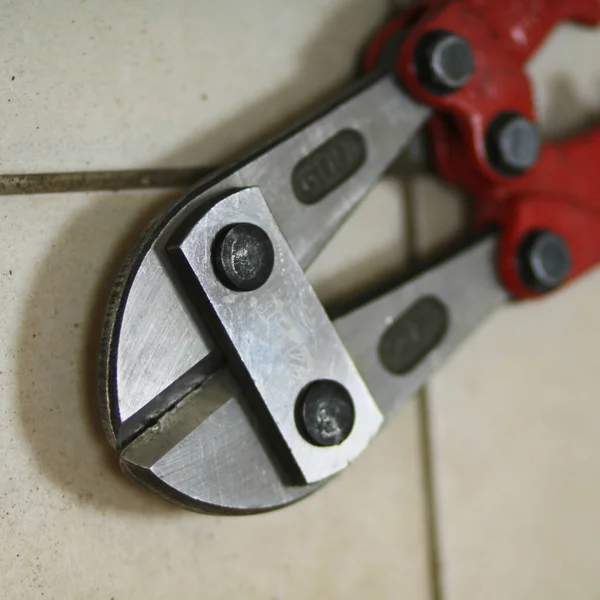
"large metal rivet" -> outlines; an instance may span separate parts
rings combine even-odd
[[[339,383],[329,380],[320,380],[312,383],[304,389],[299,396],[296,405],[296,420],[299,431],[311,443],[318,446],[331,446],[341,444],[349,435],[353,427],[355,419],[355,413],[353,401],[347,390]]]
[[[467,84],[475,72],[475,57],[471,46],[467,40],[449,31],[437,30],[426,33],[418,43],[415,56],[415,61],[418,77],[422,85],[431,92],[437,95],[445,95],[459,90]]]
[[[486,143],[489,161],[496,170],[505,175],[516,175],[524,173],[532,168],[537,162],[540,155],[542,142],[540,133],[536,124],[516,113],[506,112],[497,116],[492,122],[488,128]]]
[[[571,253],[565,240],[553,232],[545,230],[538,230],[526,237],[520,249],[519,256],[519,262],[523,279],[528,287],[535,291],[542,292],[550,291],[558,287],[567,280],[572,264]]]
[[[220,231],[216,237],[212,250],[213,265],[218,278],[227,287],[236,291],[251,291],[259,288],[266,283],[274,267],[274,251],[272,243],[265,231],[255,225],[248,223],[238,223],[227,227]]]

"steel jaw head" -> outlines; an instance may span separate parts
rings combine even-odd
[[[161,495],[194,510],[224,513],[253,513],[280,507],[306,495],[343,469],[362,452],[380,428],[384,418],[289,247],[258,188],[247,188],[226,193],[199,206],[191,215],[151,234],[151,253],[127,263],[106,324],[100,383],[104,422],[115,445],[121,449],[121,466],[126,473]],[[188,316],[187,326],[196,331],[208,349],[204,358],[115,429],[113,412],[130,410],[119,394],[119,383],[127,391],[127,374],[116,372],[115,354],[130,351],[134,345],[122,332],[133,330],[122,323],[131,315],[150,314],[156,309],[158,321],[147,320],[150,327],[165,327],[160,315],[169,314],[165,302],[176,300]],[[161,265],[175,295],[153,286],[159,278],[149,278],[146,264]],[[132,361],[132,368],[149,369],[150,365]]]

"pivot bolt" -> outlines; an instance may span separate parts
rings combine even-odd
[[[223,285],[235,291],[251,291],[259,288],[266,283],[272,272],[274,265],[274,251],[272,243],[265,231],[255,225],[248,223],[240,223],[228,226],[220,231],[216,237],[212,250],[213,265],[217,276]]]
[[[541,230],[532,233],[525,238],[519,253],[519,261],[524,282],[534,291],[541,292],[548,292],[558,287],[567,280],[572,264],[570,250],[564,239],[551,231]]]
[[[469,82],[475,71],[475,60],[473,50],[467,40],[449,31],[437,30],[426,33],[417,45],[415,60],[418,78],[422,85],[429,91],[438,96],[445,96],[462,88]]]
[[[510,112],[505,112],[496,117],[488,128],[486,143],[488,158],[492,166],[503,175],[512,176],[522,174],[531,169],[538,161],[541,149],[541,137],[537,125],[519,114]]]
[[[339,383],[329,380],[319,380],[312,383],[301,392],[296,403],[296,420],[297,426],[302,435],[311,443],[317,446],[331,446],[341,444],[349,435],[353,427],[355,419],[355,412],[352,398],[346,389]]]

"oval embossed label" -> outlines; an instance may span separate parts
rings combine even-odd
[[[449,317],[447,308],[440,300],[432,296],[427,296],[418,300],[407,309],[387,330],[381,338],[379,349],[380,358],[384,366],[393,374],[404,375],[408,373],[424,360],[426,356],[440,344],[448,331]]]
[[[295,167],[292,173],[292,185],[294,193],[298,200],[305,204],[314,204],[318,202],[339,186],[357,171],[364,164],[366,157],[366,146],[363,136],[355,130],[345,128],[300,161]]]

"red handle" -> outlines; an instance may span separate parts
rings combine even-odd
[[[524,175],[510,177],[498,172],[489,162],[486,149],[486,131],[496,117],[503,112],[515,112],[535,121],[535,114],[531,84],[524,70],[524,65],[552,29],[561,21],[572,20],[591,25],[600,23],[600,1],[591,0],[423,0],[387,24],[370,46],[365,61],[367,69],[374,69],[385,44],[401,30],[407,34],[396,58],[396,72],[411,95],[437,110],[430,122],[434,165],[442,178],[472,194],[477,201],[475,208],[475,224],[500,223],[503,227],[499,271],[508,289],[519,298],[537,295],[524,285],[517,271],[515,254],[524,236],[534,230],[548,228],[561,235],[569,243],[573,261],[570,280],[600,260],[600,130],[560,143],[545,143],[537,165]],[[427,90],[418,79],[413,58],[420,40],[427,32],[446,29],[468,40],[475,54],[476,72],[467,85],[453,94],[438,96]]]

